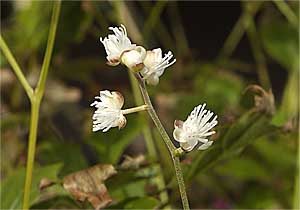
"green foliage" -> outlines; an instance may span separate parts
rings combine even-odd
[[[215,142],[213,147],[197,155],[191,166],[187,171],[187,180],[190,181],[199,173],[213,164],[220,160],[234,157],[242,152],[246,146],[254,142],[258,138],[271,132],[276,128],[270,125],[270,118],[266,116],[262,113],[256,113],[252,110],[241,116],[239,120],[238,120],[229,127],[226,132],[221,134],[223,136]]]
[[[6,31],[4,31],[4,37],[8,39],[8,43],[10,43],[11,47],[19,54],[23,55],[24,54],[28,54],[34,51],[39,50],[43,50],[42,46],[45,46],[47,39],[48,34],[49,22],[51,14],[52,2],[41,2],[35,1],[25,4],[17,11],[13,21],[12,27],[11,27]]]
[[[269,179],[269,175],[267,170],[261,165],[257,162],[259,161],[248,158],[242,157],[237,158],[239,159],[234,159],[230,160],[224,164],[222,164],[218,165],[215,169],[218,173],[223,175],[226,176],[231,176],[235,177],[244,181],[247,180],[260,180],[265,181]]]
[[[69,2],[63,0],[51,68],[51,75],[47,79],[46,89],[51,88],[50,83],[58,81],[67,87],[74,87],[79,91],[81,98],[61,106],[61,102],[51,101],[46,96],[42,103],[39,125],[37,150],[31,195],[31,208],[37,209],[60,208],[81,209],[92,208],[88,201],[80,202],[76,201],[58,184],[43,191],[38,190],[39,181],[44,177],[55,180],[73,172],[85,169],[97,162],[113,164],[119,172],[104,183],[113,201],[107,209],[152,209],[166,205],[171,208],[179,207],[178,190],[170,154],[153,124],[145,125],[144,121],[134,114],[127,116],[127,126],[123,129],[112,128],[106,133],[99,132],[93,133],[90,128],[92,123],[90,103],[98,90],[113,89],[122,92],[126,97],[126,103],[133,104],[127,72],[121,65],[113,69],[105,64],[106,60],[103,46],[98,39],[107,35],[109,26],[116,26],[119,18],[115,9],[121,12],[123,25],[129,23],[128,34],[132,35],[131,26],[135,25],[143,34],[143,42],[137,44],[154,48],[161,47],[163,51],[172,50],[177,60],[176,64],[166,70],[160,81],[159,86],[149,87],[151,97],[162,121],[171,137],[174,119],[185,119],[192,108],[201,103],[207,103],[207,107],[218,115],[219,124],[213,137],[214,143],[207,151],[194,151],[182,157],[182,164],[190,200],[193,208],[214,208],[218,200],[224,201],[228,208],[240,208],[283,209],[295,207],[299,199],[297,189],[299,175],[295,175],[297,170],[297,148],[299,105],[299,32],[286,18],[286,14],[278,9],[273,2],[253,3],[242,3],[240,19],[236,19],[237,23],[226,49],[228,57],[217,59],[204,59],[206,50],[217,55],[220,45],[214,47],[215,40],[211,40],[202,34],[215,33],[205,25],[198,27],[190,27],[189,15],[198,15],[187,12],[186,2],[124,2],[128,8],[110,2],[84,1]],[[1,51],[1,139],[1,176],[1,209],[20,209],[22,205],[25,170],[25,155],[28,144],[26,140],[28,134],[29,106],[15,77],[10,83],[2,79],[2,70],[11,71]],[[53,1],[32,1],[29,3],[9,2],[13,7],[8,17],[3,19],[1,29],[4,37],[31,84],[34,86],[45,50]],[[258,52],[265,58],[277,108],[273,116],[253,107],[252,95],[243,95],[244,88],[251,83],[260,84],[257,78],[259,66],[248,57],[248,53],[256,57]],[[148,126],[154,137],[158,161],[154,161],[146,155],[146,164],[133,170],[119,170],[118,166],[124,155],[142,153],[146,151],[142,134],[143,126]],[[257,42],[263,44],[263,50],[248,52],[248,39],[241,39],[248,29],[249,20],[253,20],[253,27],[258,30]],[[167,203],[161,203],[159,189],[155,181],[158,175],[156,170],[160,165],[167,188],[162,190],[168,194]],[[66,119],[76,126],[63,125],[48,129],[49,123],[44,120],[57,118],[58,121]],[[219,45],[224,40],[235,20],[230,25],[226,25],[218,37]],[[298,16],[299,2],[282,2]],[[73,140],[73,129],[78,129],[84,140]],[[197,40],[207,39],[207,45],[197,46]],[[59,107],[67,114],[56,114]],[[60,136],[61,129],[69,131]],[[87,117],[86,121],[80,120],[82,116]],[[208,24],[213,24],[212,19],[208,19]],[[95,151],[96,155],[90,153],[91,149]],[[286,82],[281,78],[287,78]]]
[[[268,54],[275,60],[285,68],[290,71],[295,71],[299,66],[299,46],[298,31],[294,27],[290,25],[285,22],[271,20],[273,21],[267,21],[260,25],[260,30],[263,44]]]
[[[127,202],[124,209],[154,209],[159,203],[160,202],[156,199],[152,197],[143,197],[141,198],[140,198]]]
[[[22,205],[23,193],[24,182],[25,176],[25,168],[20,168],[14,172],[8,177],[1,182],[1,209],[21,209]],[[33,174],[33,178],[31,191],[30,198],[31,198],[30,203],[33,204],[38,201],[40,196],[39,185],[40,180],[45,177],[52,180],[57,180],[57,175],[63,164],[54,164],[43,167],[36,167]]]
[[[79,145],[69,143],[62,143],[58,141],[53,139],[48,139],[50,140],[45,141],[39,145],[38,149],[38,153],[39,159],[42,163],[48,165],[48,164],[52,164],[59,161],[63,163],[63,166],[59,174],[61,176],[86,168],[88,166],[87,161],[83,154],[81,152]]]
[[[119,130],[116,128],[110,130],[109,132],[105,133],[100,132],[92,133],[88,140],[88,143],[94,146],[100,157],[100,161],[104,163],[109,163],[116,164],[119,160],[124,150],[140,133],[143,125],[140,123],[140,119],[134,116],[127,116],[127,124],[125,129]]]

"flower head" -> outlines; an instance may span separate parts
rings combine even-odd
[[[127,36],[127,34],[125,26],[121,24],[121,27],[110,27],[108,28],[114,32],[115,33],[109,35],[103,39],[100,36],[100,40],[103,44],[105,48],[107,55],[108,64],[114,66],[118,65],[120,62],[120,58],[123,52],[133,50],[136,46],[137,45],[131,43],[130,39]]]
[[[121,109],[124,103],[124,99],[120,92],[111,92],[107,90],[103,90],[105,91],[100,91],[100,96],[96,96],[95,99],[100,99],[98,100],[100,101],[96,100],[90,105],[93,106],[98,109],[94,112],[92,119],[94,120],[93,123],[93,131],[103,130],[103,132],[109,131],[108,130],[112,127],[119,127],[119,129],[125,127],[126,123],[126,119],[123,115],[121,111]]]
[[[138,72],[143,69],[144,65],[143,62],[145,58],[146,54],[146,50],[142,47],[140,46],[138,46],[133,49],[134,50],[124,51],[121,56],[121,60],[122,64],[126,65],[129,69],[135,72]]]
[[[175,140],[179,142],[181,147],[186,151],[190,151],[198,145],[198,150],[204,150],[208,148],[208,147],[212,145],[213,141],[209,141],[207,138],[215,133],[215,131],[211,131],[212,128],[217,125],[217,115],[210,121],[214,113],[210,111],[205,109],[206,104],[195,107],[185,122],[179,120],[175,120],[174,125],[175,128],[173,132],[173,136]]]
[[[141,73],[148,84],[155,85],[157,85],[159,81],[159,77],[163,74],[165,69],[170,66],[176,62],[176,59],[169,61],[171,60],[173,56],[172,52],[169,51],[163,58],[162,55],[162,50],[159,48],[155,49],[151,50],[153,51],[147,51],[146,56],[144,60],[144,64],[145,66]]]

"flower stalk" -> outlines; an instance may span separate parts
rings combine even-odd
[[[158,130],[161,136],[166,144],[169,151],[172,157],[173,162],[176,176],[182,201],[183,208],[186,209],[190,209],[188,199],[184,182],[183,175],[180,164],[180,161],[178,156],[176,152],[176,148],[173,144],[166,131],[160,121],[154,109],[150,98],[145,85],[145,82],[138,73],[134,74],[139,84],[140,90],[142,94],[145,104],[149,106],[148,110],[147,110],[150,116]]]
[[[143,128],[143,134],[145,139],[146,147],[147,148],[149,157],[151,161],[156,162],[158,161],[158,155],[155,147],[153,138],[152,136],[150,127],[148,125],[150,120],[143,115],[145,114],[140,112],[139,114],[141,119],[145,125]],[[160,193],[159,196],[162,204],[163,203],[168,203],[169,197],[168,198],[168,193],[164,190],[166,186],[162,172],[161,164],[157,164],[159,165],[154,166],[154,170],[157,171],[157,176],[154,180]],[[144,102],[144,101],[141,94],[139,89],[139,85],[135,77],[129,69],[128,73],[130,81],[132,88],[134,99],[136,104],[140,104]],[[170,209],[168,205],[165,209]]]
[[[148,105],[141,105],[141,106],[130,108],[122,110],[121,111],[123,115],[124,115],[137,112],[144,111],[148,109]]]

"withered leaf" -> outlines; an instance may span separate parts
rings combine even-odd
[[[49,187],[57,183],[56,181],[51,180],[47,178],[42,178],[40,181],[39,185],[39,189],[40,191],[44,190],[44,189]]]
[[[104,183],[108,178],[117,173],[114,167],[110,164],[99,164],[94,166],[68,175],[64,177],[63,182],[63,187],[69,192],[70,192],[75,199],[82,202],[87,199],[92,205],[96,209],[100,209],[106,207],[112,200]]]
[[[139,155],[135,157],[125,156],[125,160],[121,163],[120,168],[125,170],[132,169],[138,169],[140,166],[145,164],[146,160],[145,161],[145,156],[143,155]]]
[[[249,85],[245,90],[244,92],[251,90],[256,92],[260,94],[261,95],[256,95],[254,96],[255,106],[255,111],[264,112],[272,116],[275,112],[275,103],[274,96],[271,89],[268,91],[264,90],[261,86],[257,85]]]

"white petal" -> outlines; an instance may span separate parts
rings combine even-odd
[[[191,141],[180,143],[180,145],[183,149],[187,151],[191,151],[196,146],[198,142],[197,140],[192,140],[194,141]]]
[[[213,142],[214,141],[207,141],[209,142],[202,144],[199,148],[198,146],[198,150],[205,150],[211,146]]]
[[[184,137],[183,134],[183,129],[179,128],[175,128],[174,132],[173,130],[173,135],[174,139],[178,142],[186,142],[186,140],[182,137]]]
[[[135,44],[131,44],[130,40],[127,36],[126,28],[122,24],[121,27],[110,27],[108,28],[114,32],[114,34],[109,34],[107,38],[106,36],[104,39],[100,36],[100,42],[104,45],[107,56],[108,64],[114,66],[119,64],[120,62],[120,58],[121,54],[125,51],[134,49],[136,46]]]
[[[144,66],[143,62],[146,55],[146,51],[143,47],[139,46],[135,48],[135,49],[123,52],[121,56],[121,59],[122,63],[130,69],[135,71],[136,72],[141,71],[144,67]]]
[[[192,111],[186,120],[181,126],[180,132],[177,131],[178,127],[177,125],[174,125],[175,129],[173,135],[175,139],[176,136],[176,140],[182,142],[181,144],[184,149],[188,150],[195,147],[195,141],[196,143],[200,142],[202,143],[200,147],[198,148],[201,150],[208,148],[212,143],[213,142],[208,140],[208,137],[216,133],[210,129],[217,125],[218,121],[217,120],[216,121],[217,117],[216,115],[211,121],[211,119],[214,114],[214,113],[210,111],[205,109],[206,104],[202,104],[204,105],[199,105],[192,110]]]
[[[122,95],[118,92],[114,91],[115,92],[111,92],[107,90],[103,90],[105,91],[100,91],[100,96],[96,96],[95,98],[96,100],[90,105],[95,107],[96,109],[92,117],[93,121],[93,131],[103,130],[103,132],[109,131],[108,130],[112,127],[117,127],[121,128],[125,126],[126,124],[126,119],[122,114],[121,109],[124,103],[124,99]]]
[[[176,62],[176,59],[169,61],[172,59],[173,55],[170,51],[163,57],[162,56],[162,52],[160,48],[158,48],[151,51],[147,51],[147,53],[144,62],[145,67],[141,72],[141,73],[148,84],[155,85],[157,85],[159,81],[159,77],[163,74],[165,69]]]

